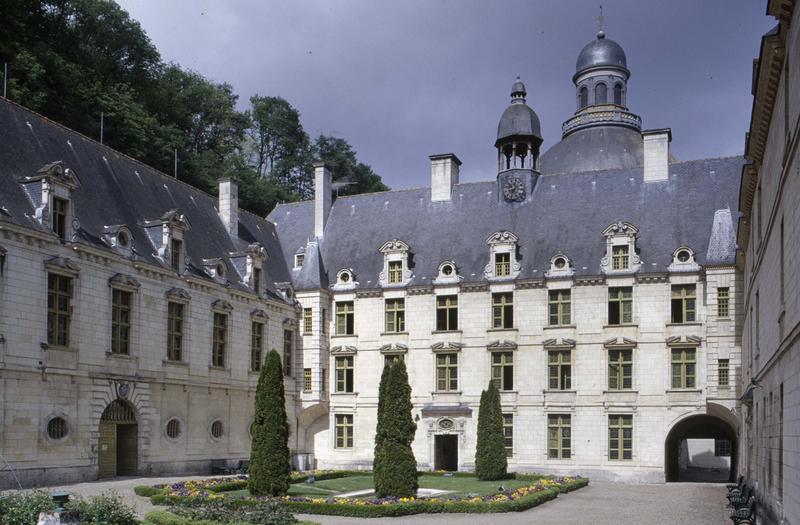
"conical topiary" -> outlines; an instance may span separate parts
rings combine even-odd
[[[500,400],[499,392],[494,382],[490,382],[488,389],[482,392],[479,409],[477,435],[477,444],[475,458],[475,473],[479,480],[498,480],[507,477],[507,460],[505,448],[503,425],[503,418]]]
[[[248,488],[252,495],[266,495],[277,496],[286,494],[290,484],[290,455],[288,446],[289,428],[285,405],[282,364],[280,355],[273,349],[267,356],[259,377],[255,400],[255,414],[252,429],[252,443],[249,470]]]

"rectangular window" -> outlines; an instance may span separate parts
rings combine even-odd
[[[513,390],[514,383],[513,382],[513,352],[493,352],[491,355],[491,379],[499,390],[509,391]]]
[[[385,302],[385,331],[395,333],[405,331],[404,313],[404,299],[387,299]]]
[[[626,390],[632,388],[632,359],[633,351],[630,349],[616,349],[608,351],[608,390]]]
[[[170,260],[171,268],[176,271],[180,272],[180,266],[182,254],[182,241],[171,237],[170,242]]]
[[[353,301],[348,301],[346,302],[337,302],[335,307],[336,311],[335,327],[336,331],[336,335],[354,335],[354,305]]]
[[[617,246],[613,246],[612,251],[612,270],[623,270],[629,268],[629,245],[619,245]]]
[[[672,368],[671,373],[671,385],[673,389],[688,388],[695,388],[695,380],[696,352],[695,348],[685,348],[681,349],[677,348],[671,350],[671,364]]]
[[[253,321],[251,324],[251,360],[250,367],[251,371],[260,371],[261,367],[263,348],[263,341],[264,323]]]
[[[685,323],[694,322],[696,318],[696,285],[692,284],[688,285],[672,285],[672,323]]]
[[[633,322],[632,315],[632,287],[614,287],[609,289],[608,314],[608,325],[629,324]]]
[[[718,386],[729,386],[729,359],[718,359]]]
[[[450,296],[436,296],[436,331],[453,331],[458,330],[458,296],[454,295]]]
[[[298,269],[303,267],[304,261],[304,254],[295,254],[294,267],[294,268]]]
[[[454,353],[441,353],[436,355],[436,365],[437,391],[458,391],[458,354]]]
[[[513,457],[513,414],[507,413],[503,413],[503,425],[504,441],[506,457]]]
[[[338,393],[352,393],[354,390],[354,356],[337,356],[335,359],[336,385],[335,390]]]
[[[284,330],[284,375],[288,376],[292,376],[293,370],[293,359],[294,337],[294,332],[291,330]]]
[[[312,334],[313,326],[313,312],[312,308],[303,308],[303,334],[308,335]]]
[[[510,253],[495,253],[495,277],[505,277],[510,276]]]
[[[715,439],[714,448],[714,455],[717,457],[730,457],[732,452],[732,446],[730,440],[720,439]]]
[[[724,318],[728,318],[730,314],[729,305],[729,287],[718,287],[717,290],[717,313],[718,317]]]
[[[48,276],[48,295],[47,340],[49,345],[62,346],[68,346],[69,342],[71,313],[72,307],[71,303],[72,295],[72,278],[57,274],[51,273]]]
[[[388,264],[389,275],[388,276],[388,284],[398,284],[402,283],[402,261],[390,261]]]
[[[261,284],[261,268],[253,268],[253,289],[256,294],[260,294]]]
[[[609,453],[608,451],[609,460],[632,460],[632,437],[633,427],[632,423],[633,415],[609,415],[608,425],[609,441]]]
[[[112,345],[111,352],[115,354],[130,355],[130,350],[131,317],[132,301],[132,292],[118,289],[112,289]]]
[[[312,368],[304,368],[303,373],[303,393],[310,393],[312,390]]]
[[[571,324],[571,291],[567,289],[563,290],[549,290],[549,322],[550,326],[567,325]]]
[[[213,329],[212,352],[212,366],[221,368],[225,367],[227,335],[227,329],[228,315],[221,313],[213,312]]]
[[[184,303],[168,302],[168,323],[167,360],[179,362],[182,361],[182,348],[184,329]]]
[[[550,390],[571,390],[571,350],[552,350],[548,352],[548,386]]]
[[[53,230],[60,239],[65,240],[67,233],[68,201],[64,199],[56,197],[53,197],[52,203],[53,207],[52,212],[52,226]]]
[[[353,448],[353,414],[335,414],[335,448],[344,448],[348,449]]]
[[[492,327],[504,329],[513,328],[513,292],[506,292],[502,293],[492,293],[492,314],[493,318]]]
[[[567,414],[548,414],[548,458],[553,459],[571,459],[571,415]]]

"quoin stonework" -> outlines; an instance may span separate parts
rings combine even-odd
[[[478,401],[491,380],[500,388],[509,469],[647,482],[679,481],[696,469],[717,469],[725,480],[745,468],[756,473],[771,469],[759,447],[760,408],[789,396],[789,349],[797,324],[797,290],[787,292],[782,337],[742,360],[742,330],[750,338],[754,305],[775,303],[779,291],[757,284],[758,242],[777,247],[778,196],[794,190],[778,183],[778,167],[760,176],[768,158],[784,159],[783,127],[771,134],[755,160],[753,131],[745,157],[678,160],[670,153],[671,129],[647,129],[627,100],[633,72],[622,47],[601,30],[579,53],[572,81],[576,111],[563,122],[561,140],[544,152],[540,122],[521,79],[512,82],[508,107],[498,118],[495,168],[482,183],[459,181],[460,159],[452,153],[430,155],[431,187],[337,198],[327,167],[316,165],[314,200],[279,206],[265,219],[238,209],[237,181],[221,179],[217,199],[6,100],[0,98],[0,394],[2,488],[15,484],[10,468],[25,486],[136,474],[207,473],[218,461],[233,464],[248,458],[255,386],[264,354],[275,348],[283,357],[294,468],[371,469],[380,373],[388,359],[406,360],[418,433],[412,446],[420,469],[471,470],[474,466]],[[752,198],[739,197],[744,172],[743,196],[758,182],[758,230],[739,221],[740,211],[751,215]],[[787,239],[797,240],[797,212],[786,206]],[[784,18],[778,34],[790,57],[789,20]],[[763,279],[778,279],[777,258]]]

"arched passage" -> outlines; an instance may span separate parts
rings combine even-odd
[[[122,400],[118,399],[109,404],[102,414],[99,425],[99,436],[98,451],[99,463],[98,478],[136,475],[138,463],[138,426],[135,411],[132,405]]]
[[[737,433],[735,428],[722,418],[706,414],[701,414],[688,417],[676,423],[667,436],[665,444],[665,478],[667,482],[688,481],[733,481],[736,474],[737,456]]]

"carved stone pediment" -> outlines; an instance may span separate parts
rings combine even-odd
[[[431,349],[435,352],[449,352],[460,351],[465,345],[461,343],[455,342],[439,342],[431,344]]]
[[[229,302],[220,298],[212,303],[212,309],[226,313],[229,313],[233,311],[233,305]]]
[[[117,273],[109,279],[109,285],[114,287],[125,288],[133,290],[138,290],[142,284],[138,280],[133,277],[132,276],[120,273]]]
[[[542,343],[545,350],[565,350],[574,349],[576,345],[576,341],[574,339],[564,338],[559,339],[553,338],[545,340]]]
[[[410,248],[406,243],[396,238],[386,242],[382,245],[379,251],[385,254],[392,253],[401,253],[408,252]]]
[[[264,322],[268,322],[269,317],[265,311],[261,309],[255,309],[251,311],[251,319],[257,321]]]
[[[191,298],[190,294],[185,290],[179,287],[175,287],[168,290],[165,295],[169,300],[181,302],[188,302]]]
[[[357,347],[349,345],[338,345],[340,346],[335,346],[330,349],[330,355],[353,355],[357,353]]]
[[[607,340],[603,343],[605,348],[633,348],[637,346],[637,341],[624,337],[615,337]]]
[[[408,352],[408,346],[403,344],[397,343],[391,343],[393,344],[388,344],[381,346],[379,350],[383,354],[404,354]]]
[[[701,337],[693,335],[689,335],[682,337],[677,335],[666,338],[666,345],[670,347],[691,346],[696,347],[700,345],[702,341]]]
[[[491,351],[500,350],[516,350],[518,346],[516,342],[505,340],[499,340],[491,342],[487,345],[487,349]]]
[[[79,266],[70,259],[65,257],[55,256],[47,260],[44,263],[46,269],[75,276],[80,272]]]
[[[519,240],[518,236],[511,232],[506,230],[502,230],[493,233],[486,238],[486,243],[490,245],[497,244],[516,244]]]

